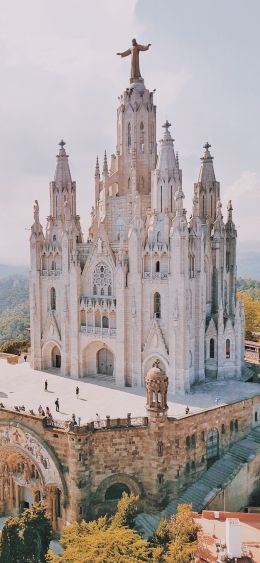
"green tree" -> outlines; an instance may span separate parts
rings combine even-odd
[[[39,506],[35,506],[24,511],[20,518],[16,517],[8,518],[3,527],[0,545],[0,563],[42,563],[46,561],[46,556],[49,546],[52,534],[51,522],[46,513],[45,507]]]
[[[139,500],[138,496],[134,496],[133,494],[128,495],[125,491],[122,496],[117,505],[117,510],[115,514],[112,519],[111,527],[117,527],[126,526],[132,528],[134,523],[134,519],[137,514],[138,510],[138,500]]]
[[[0,346],[0,352],[12,354],[17,354],[25,349],[27,349],[30,344],[30,339],[12,339],[14,340],[9,340]]]
[[[19,547],[20,547],[19,530],[19,518],[15,517],[9,517],[6,521],[3,527],[1,536],[0,545],[0,563],[18,563],[22,560],[20,559],[21,553]]]
[[[148,542],[140,537],[137,532],[130,528],[133,524],[133,519],[137,510],[138,497],[124,494],[118,504],[117,512],[112,518],[102,517],[95,521],[75,523],[65,528],[61,542],[64,548],[64,552],[59,557],[49,552],[49,560],[53,563],[130,563],[160,561],[153,558],[153,551]]]
[[[260,332],[260,302],[253,299],[250,294],[245,291],[241,291],[237,293],[237,298],[243,300],[244,304],[245,314],[245,334],[247,339],[252,339],[255,332]]]
[[[45,556],[49,548],[49,546],[52,536],[52,528],[50,519],[46,512],[46,508],[40,505],[33,506],[33,507],[24,511],[20,520],[20,536],[23,544],[24,556],[24,561],[31,561],[36,563],[45,561]]]

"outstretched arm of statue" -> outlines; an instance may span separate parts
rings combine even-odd
[[[151,43],[148,43],[150,44],[144,46],[139,44],[138,43],[138,48],[140,51],[144,51],[148,50],[151,45]]]
[[[129,49],[123,52],[119,52],[116,54],[122,57],[125,57],[131,54],[131,49]]]

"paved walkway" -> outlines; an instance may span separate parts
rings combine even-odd
[[[106,384],[103,380],[91,378],[83,380],[76,380],[49,373],[32,370],[27,362],[16,365],[10,365],[4,360],[0,360],[0,402],[7,406],[24,405],[26,410],[33,409],[36,413],[40,403],[44,409],[49,406],[54,418],[61,420],[69,420],[73,412],[81,418],[81,424],[95,419],[97,412],[102,419],[109,415],[113,418],[124,417],[129,412],[134,416],[145,416],[145,389],[127,388],[123,389],[115,387],[111,382]],[[169,416],[184,416],[187,404],[190,408],[190,413],[202,411],[206,408],[238,400],[260,394],[260,386],[256,384],[234,381],[214,381],[193,386],[191,393],[185,396],[168,394]],[[56,414],[54,402],[58,396],[60,403],[60,412]],[[44,380],[48,379],[48,392],[44,391]],[[77,384],[80,390],[79,397],[77,400],[75,392]]]

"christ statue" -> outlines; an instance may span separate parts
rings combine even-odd
[[[139,51],[144,51],[148,50],[151,45],[149,42],[149,44],[144,46],[137,43],[136,39],[132,39],[132,47],[125,51],[116,54],[122,56],[120,57],[125,57],[131,55],[131,81],[138,80],[142,78],[141,76],[139,64]]]

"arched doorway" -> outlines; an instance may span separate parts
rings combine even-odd
[[[119,500],[124,492],[126,492],[129,496],[130,494],[130,490],[128,486],[126,484],[122,483],[113,483],[107,490],[105,494],[105,500]]]
[[[99,374],[112,376],[113,375],[114,367],[114,360],[112,352],[106,348],[102,348],[98,351],[97,356],[97,373]]]
[[[207,437],[206,446],[207,468],[208,468],[218,459],[219,455],[219,434],[217,428],[212,428],[209,432]]]
[[[51,370],[55,369],[56,370],[61,368],[61,351],[59,345],[54,341],[49,341],[44,344],[42,351],[42,368],[45,370]]]
[[[52,367],[60,369],[61,367],[61,354],[59,349],[58,346],[54,346],[53,350],[52,351]]]

